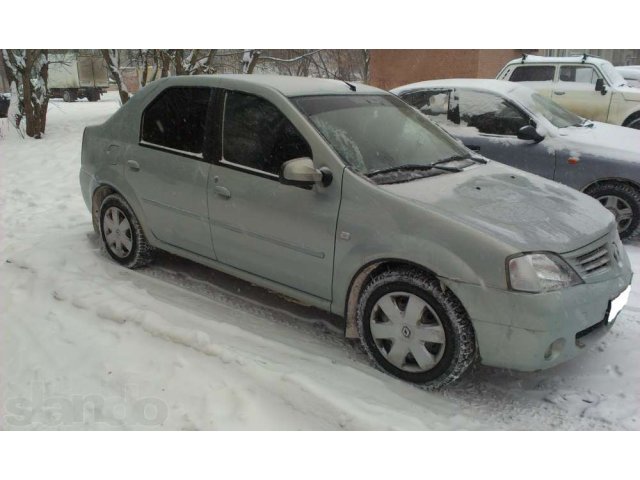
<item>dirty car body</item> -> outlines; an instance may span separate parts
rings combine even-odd
[[[231,274],[346,318],[346,336],[359,338],[377,366],[404,379],[438,388],[458,379],[478,357],[483,364],[525,370],[544,369],[572,357],[610,328],[632,277],[629,262],[619,240],[613,216],[596,201],[572,189],[475,155],[395,96],[374,88],[335,81],[289,77],[226,75],[172,78],[154,82],[140,91],[105,124],[85,129],[80,177],[83,196],[110,257],[128,267],[139,266],[148,260],[153,249],[161,249]],[[159,108],[166,101],[174,108]],[[189,112],[180,113],[185,101]]]

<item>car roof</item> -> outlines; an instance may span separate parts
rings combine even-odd
[[[463,78],[461,79],[452,79],[432,80],[413,83],[392,89],[391,92],[397,95],[413,90],[418,90],[424,88],[470,88],[491,91],[504,94],[508,94],[519,88],[527,88],[513,82],[491,79],[475,79]]]
[[[309,77],[302,77],[278,75],[254,74],[219,74],[217,75],[177,76],[164,78],[158,81],[164,82],[164,86],[172,85],[179,86],[206,86],[226,88],[240,88],[244,85],[253,85],[275,90],[288,97],[312,95],[359,94],[378,94],[387,92],[364,84],[349,82],[357,89],[354,93],[345,82],[338,80]]]
[[[507,65],[520,64],[528,65],[526,64],[545,63],[553,63],[555,64],[560,63],[579,64],[586,63],[595,64],[610,63],[605,59],[589,55],[581,54],[579,55],[561,57],[552,57],[532,55],[528,55],[524,58],[517,58],[508,62]]]

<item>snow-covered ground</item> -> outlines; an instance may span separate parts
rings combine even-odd
[[[341,336],[339,318],[293,303],[262,289],[167,253],[148,268],[132,272],[116,265],[101,251],[77,183],[83,126],[101,122],[117,109],[116,95],[110,92],[100,103],[51,101],[46,137],[40,141],[20,139],[3,121],[0,151],[0,429],[627,429],[640,430],[640,288],[636,281],[629,306],[622,312],[612,332],[598,345],[571,362],[541,373],[525,374],[479,366],[459,384],[442,392],[426,392],[374,370],[361,352]],[[637,273],[640,269],[640,245],[627,245]]]

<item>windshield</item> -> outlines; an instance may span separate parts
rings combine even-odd
[[[525,88],[513,90],[513,95],[521,104],[532,112],[545,118],[557,128],[563,128],[571,126],[581,126],[585,121],[583,118],[570,112],[551,100],[531,90]]]
[[[469,152],[461,145],[400,99],[391,95],[325,95],[292,98],[294,103],[310,120],[348,166],[364,175],[403,166],[411,166],[416,170],[439,161],[450,159],[459,168],[472,164],[473,160],[467,160],[461,165],[459,160],[469,158]],[[441,174],[446,170],[434,170],[427,175]]]
[[[622,75],[615,68],[611,63],[600,63],[600,67],[609,81],[611,82],[613,86],[625,86],[626,82]]]

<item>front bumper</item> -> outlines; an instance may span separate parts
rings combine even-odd
[[[482,364],[524,371],[533,371],[548,368],[573,358],[607,333],[615,322],[607,325],[606,318],[610,302],[630,285],[633,272],[626,267],[619,275],[601,282],[585,284],[553,292],[529,294],[462,283],[444,279],[442,280],[462,302],[470,316],[475,330]]]

